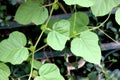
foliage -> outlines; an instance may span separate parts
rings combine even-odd
[[[46,63],[48,64],[44,64],[44,65],[40,67],[39,71],[40,77],[39,76],[34,79],[37,80],[54,80],[52,79],[60,80],[64,80],[64,79],[61,75],[59,71],[59,70],[55,64]]]
[[[4,40],[0,42],[0,62],[1,60],[0,67],[0,72],[1,74],[5,74],[4,76],[0,76],[0,79],[4,80],[8,80],[9,75],[10,77],[10,72],[9,67],[5,64],[8,63],[15,65],[21,64],[25,61],[26,61],[31,64],[31,71],[30,71],[28,80],[32,80],[31,79],[34,75],[34,80],[65,80],[61,75],[59,70],[57,66],[54,64],[50,63],[46,63],[42,64],[42,63],[34,59],[34,54],[45,47],[47,45],[49,45],[52,49],[61,51],[65,49],[67,41],[68,43],[69,41],[71,46],[69,48],[74,55],[77,56],[81,57],[86,61],[94,64],[102,68],[101,61],[101,52],[100,47],[98,43],[99,40],[97,34],[92,31],[97,29],[99,30],[102,25],[107,21],[113,8],[118,6],[120,2],[120,0],[83,0],[63,0],[68,6],[73,5],[74,5],[74,14],[72,14],[71,18],[64,20],[60,20],[56,22],[52,25],[52,28],[49,27],[48,24],[50,21],[50,19],[55,8],[55,4],[56,4],[60,1],[56,0],[52,3],[45,5],[43,0],[25,0],[19,7],[15,15],[15,16],[14,20],[21,24],[28,24],[32,23],[36,25],[40,25],[41,33],[37,40],[35,44],[31,43],[30,47],[26,46],[27,42],[28,41],[23,33],[16,31],[12,32],[9,36],[9,38]],[[89,22],[89,17],[86,13],[77,11],[76,5],[83,7],[89,8],[89,6],[91,10],[93,15],[97,17],[98,16],[104,16],[108,14],[109,14],[105,21],[99,25],[95,27],[88,26]],[[45,45],[38,48],[37,46],[40,41],[42,36],[45,31],[49,31],[47,34],[47,41]],[[120,24],[120,10],[119,8],[116,12],[115,17],[117,23]],[[51,10],[49,12],[47,6],[52,6]],[[88,75],[94,75],[97,73],[92,73]]]
[[[95,16],[103,16],[111,12],[112,9],[118,5],[119,5],[120,0],[105,0],[107,1],[103,0],[96,0],[96,2],[91,8],[92,11]],[[101,7],[102,7],[102,8],[101,9]]]
[[[69,38],[70,32],[70,23],[66,20],[62,20],[58,22],[56,22],[53,26],[53,31],[49,32],[47,39],[47,41],[48,45],[52,47],[53,49],[58,50],[63,50],[65,48],[65,44]],[[64,27],[63,28],[63,26],[64,26]]]
[[[118,24],[120,24],[120,16],[119,12],[120,14],[120,9],[118,9],[115,14],[115,18]]]
[[[28,0],[28,1],[22,4],[17,11],[15,16],[15,20],[22,24],[29,24],[31,22],[35,23],[37,25],[44,23],[48,16],[48,12],[46,8],[41,6],[43,5],[42,4],[40,0],[32,1],[33,0]],[[26,15],[28,16],[25,16]]]
[[[71,50],[76,56],[80,56],[84,58],[86,61],[97,64],[99,65],[100,63],[101,58],[100,47],[98,45],[98,38],[96,34],[92,32],[88,31],[81,32],[81,35],[78,37],[73,39],[71,43]],[[91,54],[88,56],[86,55]]]
[[[0,72],[1,76],[0,74],[0,79],[5,80],[10,80],[8,78],[10,74],[10,70],[8,66],[6,64],[2,63],[0,63]]]
[[[23,47],[25,46],[27,41],[26,40],[26,36],[25,38],[24,34],[20,33],[16,31],[16,32],[11,33],[8,39],[4,40],[0,43],[1,47],[0,45],[0,54],[1,52],[0,56],[0,60],[4,62],[9,62],[13,64],[19,64],[26,60],[27,60],[29,54],[27,48]]]

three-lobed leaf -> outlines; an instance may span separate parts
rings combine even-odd
[[[70,25],[69,21],[65,20],[61,20],[61,21],[55,23],[52,28],[53,30],[50,32],[49,33],[47,37],[47,44],[53,48],[55,50],[63,50],[65,46],[66,41],[69,39],[70,31]]]
[[[98,44],[98,37],[95,33],[88,31],[83,31],[85,32],[81,32],[80,36],[76,38],[73,39],[71,43],[71,50],[76,56],[80,56],[84,58],[85,60],[92,63],[100,65],[98,64],[100,64],[101,56],[101,52],[100,48]]]
[[[111,11],[112,11],[112,9],[118,5],[119,3],[120,5],[120,0],[96,0],[95,4],[92,6],[91,7],[92,13],[96,16],[103,16],[107,14]]]
[[[76,4],[83,7],[88,7],[92,6],[95,2],[97,0],[64,0],[66,4],[71,5],[75,5]]]
[[[36,77],[35,80],[64,80],[64,79],[61,75],[59,70],[57,66],[54,64],[46,63],[48,64],[44,64],[44,65],[40,67],[39,72],[40,76]]]
[[[7,62],[9,62],[13,64],[20,64],[21,63],[28,58],[29,53],[27,48],[23,47],[26,45],[27,41],[25,35],[23,33],[16,31],[14,32],[12,32],[9,37],[9,38],[4,40],[1,42],[0,43],[0,61]]]
[[[115,19],[120,26],[120,8],[116,11],[115,15]]]
[[[15,20],[21,24],[28,24],[33,22],[34,23],[37,25],[44,23],[45,21],[48,17],[48,11],[45,7],[41,7],[42,5],[40,1],[41,0],[27,0],[25,3],[21,4],[17,11],[15,15]]]
[[[9,78],[10,72],[9,67],[5,64],[4,63],[0,63],[0,80],[9,80],[9,79],[8,76]]]

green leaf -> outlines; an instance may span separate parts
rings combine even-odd
[[[20,64],[21,63],[28,58],[29,53],[27,49],[28,48],[23,47],[25,46],[27,42],[26,38],[24,34],[17,31],[13,32],[12,32],[9,37],[8,39],[3,40],[0,44],[0,61],[7,62],[9,62],[13,64]]]
[[[87,61],[92,63],[100,65],[98,64],[100,64],[101,56],[101,52],[100,48],[98,44],[98,37],[95,33],[88,31],[83,31],[85,32],[81,32],[80,37],[74,38],[71,43],[71,51],[77,56],[81,56],[82,57]]]
[[[33,64],[34,62],[33,66],[35,69],[39,69],[42,65],[42,63],[41,62],[34,59],[34,60]]]
[[[79,5],[83,7],[88,7],[92,6],[95,2],[97,0],[64,0],[66,4],[70,5],[74,5],[75,4]]]
[[[61,21],[55,23],[52,28],[53,28],[53,31],[49,32],[48,36],[47,37],[47,41],[48,45],[52,47],[53,49],[58,50],[63,50],[65,46],[66,41],[69,39],[70,31],[70,25],[69,21],[65,20],[61,20]]]
[[[59,70],[57,66],[54,64],[46,63],[48,64],[44,64],[39,70],[40,77],[36,77],[35,80],[64,80],[64,79],[61,75]]]
[[[26,2],[21,5],[20,6],[17,11],[15,15],[15,20],[20,23],[23,24],[28,24],[32,22],[36,24],[37,25],[44,23],[45,21],[48,17],[48,12],[46,8],[45,7],[41,7],[40,2],[40,0],[27,0],[27,2]]]
[[[88,26],[89,20],[89,19],[87,15],[88,14],[86,14],[82,12],[77,12],[73,14],[69,20],[71,24],[70,28],[70,32],[72,35],[74,30],[75,31],[78,33],[79,33],[88,29],[87,24]]]
[[[89,80],[97,80],[98,76],[97,77],[97,72],[92,72],[88,74],[88,76]]]
[[[0,80],[10,80],[8,78],[10,74],[10,72],[9,68],[6,64],[2,63],[0,63]]]
[[[112,11],[112,9],[118,5],[119,3],[120,5],[120,0],[97,0],[95,4],[92,6],[91,7],[92,13],[96,16],[103,16],[107,14],[111,11]]]
[[[51,32],[48,34],[47,41],[48,45],[50,46],[55,50],[63,50],[65,46],[66,41],[69,39],[69,38],[59,33],[54,31],[55,32]]]
[[[120,8],[116,11],[115,16],[115,18],[118,24],[120,25]]]

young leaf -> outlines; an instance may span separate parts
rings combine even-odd
[[[107,14],[115,7],[119,4],[120,4],[120,0],[97,0],[95,4],[92,6],[91,5],[91,9],[94,15],[97,16],[103,16]]]
[[[38,75],[38,71],[37,70],[33,70],[32,75],[33,77],[37,77]]]
[[[21,24],[28,24],[32,22],[36,24],[37,25],[44,23],[45,21],[48,17],[48,12],[46,8],[45,7],[41,7],[41,6],[40,2],[41,4],[40,0],[27,0],[27,2],[26,2],[21,5],[20,6],[17,11],[15,15],[15,20]]]
[[[88,17],[87,14],[83,13],[83,12],[76,12],[76,13],[74,13],[69,20],[71,24],[71,26],[70,26],[70,32],[72,34],[74,30],[78,33],[88,29],[89,28],[87,26],[89,22],[89,19]],[[75,29],[73,30],[73,29]]]
[[[118,24],[120,25],[120,8],[116,11],[115,16],[115,18]]]
[[[25,46],[27,42],[26,38],[24,34],[17,31],[13,32],[12,32],[9,37],[8,39],[3,40],[0,44],[0,61],[7,62],[9,62],[13,64],[20,64],[21,63],[28,58],[29,53],[27,49],[28,48],[23,47]]]
[[[33,66],[35,69],[39,69],[42,65],[42,63],[41,62],[34,59],[34,60],[33,64],[34,62]]]
[[[71,51],[77,56],[81,56],[82,57],[87,61],[92,63],[100,65],[98,64],[100,64],[101,56],[101,52],[100,48],[98,44],[98,38],[96,34],[92,32],[88,31],[83,31],[85,32],[81,32],[80,37],[74,38],[71,43]]]
[[[61,75],[59,70],[57,66],[54,64],[46,63],[48,64],[44,64],[39,70],[40,78],[39,76],[34,79],[36,80],[64,80],[64,79]]]
[[[47,41],[48,45],[52,47],[53,49],[58,50],[63,50],[65,46],[66,41],[69,39],[70,31],[70,25],[69,21],[65,20],[60,20],[62,21],[56,22],[53,26],[53,30],[51,33],[50,31],[47,37]]]
[[[10,74],[10,72],[9,68],[6,64],[2,63],[0,63],[0,80],[10,80],[8,78]]]
[[[88,7],[92,6],[95,2],[97,0],[64,0],[66,4],[70,5],[74,5],[75,4],[79,5],[83,7]]]

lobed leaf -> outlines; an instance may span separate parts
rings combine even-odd
[[[45,21],[48,17],[48,10],[44,7],[40,7],[43,6],[39,3],[41,3],[40,0],[27,0],[27,2],[26,2],[21,5],[20,6],[17,11],[15,15],[15,20],[21,24],[28,24],[33,22],[34,23],[37,25],[44,23]]]
[[[29,53],[27,48],[23,47],[25,46],[27,42],[26,38],[24,34],[17,31],[13,32],[12,32],[9,37],[8,39],[3,40],[0,44],[0,61],[7,62],[9,62],[13,64],[20,64],[21,63],[28,58]]]

